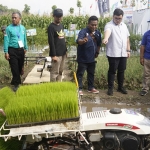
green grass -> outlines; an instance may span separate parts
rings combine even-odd
[[[56,120],[61,119],[78,117],[79,116],[78,107],[78,100],[77,89],[75,84],[70,82],[55,82],[53,83],[46,83],[35,85],[29,85],[21,86],[17,92],[16,95],[12,96],[11,99],[8,104],[5,108],[5,112],[7,116],[8,123],[9,125],[14,124],[21,124],[33,122],[47,121],[52,120]]]
[[[1,53],[0,51],[0,71],[1,69],[0,74],[0,83],[2,84],[10,82],[11,78],[11,71],[9,66],[9,62],[4,58],[4,53]]]

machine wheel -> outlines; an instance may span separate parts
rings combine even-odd
[[[99,142],[95,142],[93,143],[94,149],[95,150],[104,150],[103,145],[102,147],[102,142],[101,141]]]

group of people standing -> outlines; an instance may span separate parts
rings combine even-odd
[[[86,28],[81,30],[79,33],[77,41],[78,46],[77,51],[77,63],[78,61],[77,77],[79,85],[79,94],[83,96],[82,87],[82,80],[85,69],[87,71],[88,91],[88,92],[95,93],[99,93],[99,91],[94,88],[94,81],[95,63],[95,59],[98,55],[100,51],[100,47],[102,43],[107,45],[106,46],[106,55],[108,60],[109,66],[107,78],[108,82],[108,89],[107,94],[110,96],[114,95],[113,94],[115,75],[117,71],[117,75],[118,87],[117,91],[123,93],[121,94],[126,94],[128,93],[126,89],[125,89],[123,85],[124,81],[124,75],[126,68],[127,60],[130,56],[131,51],[130,48],[130,42],[129,37],[130,35],[127,27],[125,23],[122,22],[123,17],[124,13],[121,9],[118,8],[114,10],[113,15],[113,19],[105,25],[104,32],[104,37],[102,41],[101,37],[101,33],[97,30],[98,22],[98,18],[95,16],[91,16],[88,21],[88,24]],[[143,77],[143,87],[140,93],[141,96],[145,96],[148,92],[149,91],[150,77],[150,30],[143,35],[143,36],[140,49],[140,63],[144,66]]]
[[[130,35],[127,26],[122,21],[124,13],[121,9],[117,8],[114,11],[112,20],[106,24],[104,31],[104,35],[103,40],[100,31],[97,30],[98,24],[98,17],[94,16],[89,17],[87,27],[80,30],[76,43],[78,44],[77,49],[77,61],[78,65],[76,74],[79,86],[79,94],[83,96],[83,91],[82,79],[85,71],[87,71],[88,92],[93,93],[100,93],[94,86],[94,76],[96,64],[95,58],[97,58],[100,52],[101,43],[106,44],[106,55],[108,59],[109,66],[108,73],[108,89],[107,93],[109,96],[113,96],[114,83],[115,75],[117,71],[118,88],[117,90],[123,94],[127,94],[127,90],[123,87],[124,79],[124,73],[126,69],[127,60],[130,56],[130,44],[129,37]],[[7,27],[4,36],[4,47],[5,57],[9,62],[11,69],[13,77],[11,82],[14,86],[14,91],[16,91],[18,87],[21,82],[20,75],[22,75],[24,63],[24,56],[28,48],[27,44],[25,28],[20,24],[21,18],[21,13],[12,13],[12,24]],[[49,25],[48,30],[48,41],[50,49],[49,55],[52,59],[51,81],[61,81],[62,78],[67,50],[63,26],[61,22],[63,15],[63,10],[58,8],[53,11],[53,22]],[[143,96],[147,94],[149,89],[149,76],[150,64],[149,66],[150,56],[149,54],[150,50],[150,30],[144,36],[142,41],[141,48],[140,59],[141,65],[144,65],[143,88],[140,94]]]

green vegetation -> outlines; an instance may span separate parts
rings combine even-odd
[[[0,83],[2,84],[10,82],[11,78],[11,73],[8,61],[5,60],[4,55],[5,54],[0,53],[0,71],[1,69],[0,74]]]
[[[130,41],[131,45],[130,43],[131,49],[131,50],[136,51],[139,49],[140,49],[140,42],[142,38],[142,36],[138,34],[137,35],[132,33],[130,35]]]
[[[125,81],[124,83],[127,88],[127,89],[132,90],[140,89],[142,85],[141,86],[142,78],[142,69],[143,69],[141,65],[140,64],[139,60],[139,56],[131,56],[127,61],[127,67],[125,73]],[[107,87],[107,79],[108,65],[108,61],[106,56],[99,56],[97,60],[95,76],[95,83],[98,88],[103,89],[103,88],[106,89]],[[115,79],[115,86],[117,89],[117,79]]]
[[[47,42],[47,29],[50,23],[52,22],[53,18],[52,16],[43,16],[35,15],[29,14],[31,15],[23,15],[22,18],[22,24],[28,29],[36,28],[37,32],[37,34],[38,35],[34,36],[34,40],[35,44],[41,45],[45,45],[49,44]],[[77,29],[85,28],[87,24],[89,16],[77,16],[67,15],[69,16],[64,16],[63,19],[62,24],[63,24],[65,29],[69,29],[70,24],[77,24]],[[11,22],[11,15],[9,14],[1,16],[0,17],[0,27],[2,26],[6,26],[10,24]],[[112,18],[104,18],[106,19],[100,18],[99,21],[98,29],[102,32],[104,31],[104,25]],[[1,31],[0,33],[0,44],[4,43],[3,42],[3,35]],[[28,44],[31,45],[32,43],[32,39],[33,38],[29,37],[26,39],[28,40]],[[73,45],[75,42],[74,40]]]
[[[125,85],[127,89],[132,90],[136,90],[141,88],[142,86],[141,81],[142,83],[142,76],[143,68],[140,64],[139,60],[139,56],[137,55],[136,57],[135,55],[128,58],[127,63],[127,65],[125,73],[125,80],[124,85]],[[95,79],[95,87],[99,89],[107,89],[107,78],[108,66],[108,62],[107,58],[104,53],[101,53],[105,55],[100,56],[96,59],[97,63],[96,62]],[[83,85],[86,90],[87,87],[87,76],[85,73],[83,80]],[[117,88],[117,79],[115,79],[115,83],[114,84],[115,88]],[[75,70],[74,66],[70,66],[73,71],[75,71]]]
[[[77,89],[75,84],[70,82],[64,82],[58,83],[60,82],[57,82],[53,83],[45,83],[37,85],[25,85],[20,87],[16,94],[9,99],[8,104],[5,108],[5,112],[7,116],[7,120],[9,125],[14,124],[21,124],[35,122],[45,121],[62,119],[78,117],[79,116],[78,107],[78,102]]]
[[[48,25],[52,22],[53,18],[52,16],[44,16],[35,15],[29,14],[31,15],[23,15],[22,19],[22,23],[27,29],[36,28],[37,32],[37,35],[33,37],[28,37],[28,45],[36,45],[37,47],[42,45],[43,46],[48,45],[47,40],[47,29]],[[126,74],[125,78],[127,89],[129,86],[129,89],[133,89],[140,88],[141,84],[141,74],[142,72],[141,67],[138,61],[138,56],[134,56],[129,59],[128,64],[131,60],[134,62],[131,62],[131,66],[127,66]],[[108,66],[106,58],[103,56],[99,58],[97,62],[96,73],[96,77],[95,81],[97,87],[102,89],[107,87],[107,74]],[[65,29],[69,29],[70,24],[77,24],[77,29],[79,30],[82,28],[86,27],[88,20],[89,16],[77,16],[68,15],[63,17],[62,25],[63,24]],[[0,62],[1,63],[0,67],[2,71],[0,73],[0,83],[3,83],[10,82],[11,75],[9,67],[9,64],[4,60],[3,56],[1,57]],[[136,52],[139,48],[139,41],[141,41],[141,37],[142,36],[131,33],[130,41],[131,45],[131,49]],[[104,27],[107,22],[112,18],[99,18],[98,30],[99,29],[102,33],[103,36]],[[10,15],[3,15],[5,16],[0,16],[0,26],[7,25],[11,23],[11,19]],[[66,37],[68,49],[69,50],[72,45],[76,46],[75,39],[75,37]],[[132,70],[132,69],[137,71],[131,71],[133,72],[132,78],[130,75],[130,71],[128,76],[128,70]],[[4,41],[2,40],[3,36],[1,32],[0,33],[0,42]],[[85,86],[86,84],[86,79],[84,82]],[[105,49],[104,45],[101,46]],[[137,73],[135,75],[134,72],[135,72]],[[132,81],[132,82],[129,81],[133,80]],[[136,68],[138,69],[133,69]]]
[[[20,150],[22,147],[23,141],[20,141],[16,138],[12,138],[14,139],[9,140],[6,142],[5,143],[4,139],[0,138],[0,150]]]
[[[16,138],[12,138],[14,139],[9,140],[6,142],[5,143],[4,139],[0,138],[0,150],[20,150],[22,146],[23,141],[22,143],[22,141],[18,141],[18,139]],[[11,98],[12,96],[13,98],[14,94],[10,89],[11,88],[6,87],[0,90],[0,108],[6,109],[5,108]],[[0,114],[0,128],[6,119],[6,117],[5,117]]]

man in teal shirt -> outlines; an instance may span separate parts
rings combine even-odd
[[[6,31],[4,35],[4,47],[5,59],[8,60],[11,68],[12,75],[12,79],[11,84],[15,86],[14,87],[13,90],[16,92],[19,86],[20,83],[21,85],[21,76],[23,72],[24,64],[24,57],[26,52],[28,48],[27,44],[26,31],[24,26],[22,25],[21,24],[21,15],[19,12],[16,12],[12,13],[12,24],[9,25],[6,29]]]

